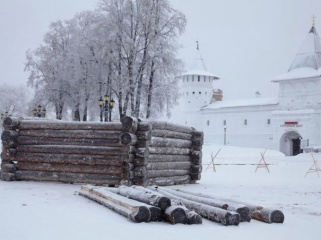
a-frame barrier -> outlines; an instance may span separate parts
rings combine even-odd
[[[268,166],[265,160],[265,154],[267,150],[266,148],[263,153],[261,152],[260,151],[261,158],[259,162],[256,167],[255,172],[257,172],[258,168],[264,168],[270,173]]]
[[[215,163],[214,161],[221,149],[220,148],[214,156],[213,151],[211,154],[211,161],[205,170],[205,171],[209,169],[209,168],[213,168],[213,171],[216,172]]]
[[[318,176],[318,178],[320,177],[319,172],[321,172],[321,170],[316,159],[315,159],[313,154],[311,151],[311,156],[313,161],[313,165],[310,168],[306,173],[304,177],[308,176],[306,175],[310,173],[316,172]]]

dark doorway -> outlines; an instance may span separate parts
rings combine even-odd
[[[293,156],[298,155],[300,152],[301,154],[301,142],[300,138],[296,138],[298,139],[292,139],[293,143]]]

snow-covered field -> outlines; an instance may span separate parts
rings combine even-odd
[[[167,223],[133,223],[125,218],[98,204],[78,195],[81,185],[74,185],[50,183],[22,182],[0,182],[0,239],[9,240],[71,240],[92,239],[97,240],[104,239],[137,239],[141,240],[176,239],[261,239],[282,239],[301,240],[320,239],[321,233],[321,180],[316,173],[310,173],[305,177],[306,173],[313,164],[311,155],[306,153],[293,157],[284,157],[280,152],[267,150],[264,158],[269,165],[270,174],[263,168],[259,168],[255,173],[256,165],[265,149],[258,149],[240,148],[228,146],[204,146],[203,153],[203,160],[204,166],[201,180],[197,184],[191,185],[172,186],[171,188],[177,188],[240,200],[282,210],[285,215],[285,222],[281,224],[269,224],[253,220],[249,223],[244,222],[237,226],[224,226],[204,219],[202,225],[171,225]],[[212,168],[205,171],[207,165],[211,160],[210,154],[215,153],[222,148],[215,160],[216,173]],[[321,159],[321,153],[314,155],[316,159]]]

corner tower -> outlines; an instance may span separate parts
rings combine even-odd
[[[197,46],[194,55],[190,70],[189,70],[182,76],[181,95],[181,101],[180,103],[183,111],[199,110],[202,106],[208,105],[213,97],[213,81],[220,79],[206,69],[205,63],[200,51],[198,41]]]

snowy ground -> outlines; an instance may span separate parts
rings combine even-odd
[[[170,187],[177,188],[240,200],[282,210],[285,215],[285,222],[281,224],[269,224],[253,220],[249,223],[242,223],[238,226],[224,226],[203,219],[203,225],[172,225],[165,223],[134,223],[102,206],[78,195],[79,185],[27,182],[6,182],[0,181],[0,239],[9,240],[44,240],[121,239],[157,240],[162,239],[261,239],[282,239],[301,240],[320,239],[321,207],[321,180],[316,173],[311,173],[304,177],[306,173],[313,164],[311,155],[306,153],[293,157],[285,157],[279,152],[268,150],[265,155],[266,161],[269,165],[270,174],[265,168],[260,168],[255,173],[256,165],[260,160],[260,152],[264,152],[264,149],[254,149],[225,146],[204,146],[203,155],[203,164],[210,163],[210,153],[215,153],[222,148],[215,161],[216,173],[213,168],[206,170],[206,164],[203,169],[202,178],[198,184],[177,186]],[[321,165],[321,152],[314,155]]]

